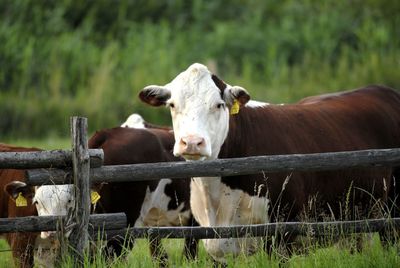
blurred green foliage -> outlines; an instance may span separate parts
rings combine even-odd
[[[400,0],[355,0],[349,1],[241,0],[189,1],[179,0],[159,1],[153,0],[81,1],[63,0],[59,1],[45,0],[2,0],[0,6],[0,138],[7,137],[24,137],[67,136],[69,132],[69,116],[79,115],[88,117],[90,130],[120,125],[130,113],[140,112],[147,121],[162,124],[169,124],[169,113],[163,109],[154,109],[141,104],[137,97],[138,91],[148,84],[165,84],[193,62],[201,62],[210,66],[227,82],[245,87],[254,98],[270,102],[292,102],[309,95],[354,88],[373,83],[400,88]]]

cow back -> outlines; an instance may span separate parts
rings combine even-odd
[[[389,88],[376,86],[371,86],[366,88],[342,93],[311,97],[292,105],[269,105],[258,108],[243,108],[238,115],[231,116],[229,134],[221,150],[219,158],[225,158],[264,155],[332,152],[371,149],[380,149],[400,147],[400,97],[399,93]],[[367,189],[365,193],[361,191],[356,191],[354,198],[365,204],[367,199],[371,202],[371,195],[378,199],[386,199],[392,185],[391,177],[393,172],[392,168],[377,167],[375,168],[327,171],[321,172],[304,172],[251,175],[252,183],[248,183],[250,176],[239,176],[235,179],[223,177],[222,181],[234,189],[242,189],[252,195],[260,194],[256,189],[261,185],[266,185],[261,189],[261,195],[270,194],[272,203],[282,202],[290,212],[287,216],[296,215],[302,210],[309,200],[310,196],[316,196],[319,204],[329,204],[336,214],[340,214],[339,203],[343,201],[351,188]],[[287,178],[290,178],[285,189],[282,193],[282,186]]]

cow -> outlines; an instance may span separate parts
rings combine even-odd
[[[16,204],[18,196],[17,192],[12,191],[12,187],[8,184],[15,180],[25,181],[25,171],[20,169],[0,169],[0,187],[3,191],[0,196],[0,218],[10,218],[30,216],[36,216],[37,212],[35,207],[32,202],[32,195],[26,195],[27,200],[23,200],[27,203]],[[3,235],[11,248],[14,262],[17,267],[33,267],[34,256],[33,253],[36,239],[38,235],[37,233],[24,233],[20,232],[18,233],[8,233]],[[36,148],[26,148],[0,143],[0,152],[21,152],[40,151]],[[20,187],[22,183],[15,187]]]
[[[117,183],[103,183],[92,186],[92,190],[97,191],[100,195],[100,200],[95,207],[95,213],[104,213],[125,212],[129,226],[143,227],[148,226],[168,226],[197,225],[192,216],[189,202],[190,184],[188,180],[173,180],[167,178],[158,180]],[[152,128],[141,128],[119,127],[97,131],[88,141],[88,147],[92,149],[102,148],[104,152],[104,165],[116,165],[172,161],[181,160],[172,155],[172,150],[174,143],[174,137],[169,127],[155,126]],[[74,193],[73,185],[58,185],[42,186],[36,189],[25,185],[24,195],[29,192],[30,196],[34,194],[34,201],[38,207],[39,215],[65,215],[72,206]],[[123,252],[123,248],[133,248],[133,241],[113,239],[108,241],[107,247],[108,253],[120,256]],[[160,261],[161,266],[166,263],[167,257],[158,238],[153,238],[150,242],[150,249],[152,257]],[[189,259],[197,257],[197,239],[187,238],[185,242],[184,254]],[[55,239],[56,232],[42,232],[40,237]],[[48,258],[47,263],[54,262],[54,259]],[[143,121],[146,126],[152,125]]]
[[[125,122],[121,124],[121,127],[140,128],[146,128],[146,123],[142,116],[136,113],[134,113],[130,115]]]
[[[129,226],[141,227],[148,226],[170,226],[197,225],[192,216],[189,203],[190,185],[189,180],[182,179],[176,180],[167,178],[159,180],[102,184],[98,187],[101,198],[97,207],[97,212],[125,212]],[[142,129],[117,127],[117,128],[98,130],[89,140],[89,148],[102,148],[104,152],[104,165],[116,165],[173,161],[180,161],[180,159],[173,156],[172,151],[174,143],[173,133],[167,128],[150,128]],[[150,241],[151,256],[160,260],[162,265],[166,260],[166,254],[161,247],[160,241],[156,238]],[[185,238],[185,255],[188,259],[193,258],[197,255],[197,240],[192,238]],[[110,244],[117,254],[121,254],[122,246],[119,240]]]
[[[164,130],[168,132],[172,132],[171,127],[158,125],[150,123],[144,120],[142,116],[136,113],[132,113],[122,125],[121,123],[121,127],[129,128],[144,129],[159,129]]]
[[[46,185],[38,187],[31,187],[25,183],[26,179],[25,174],[26,170],[22,169],[0,169],[0,186],[4,191],[0,198],[1,218],[7,217],[11,218],[16,217],[34,216],[65,215],[73,205],[71,197],[73,190],[73,185]],[[55,261],[55,253],[58,243],[54,232],[43,231],[39,233],[25,233],[21,232],[5,234],[5,237],[11,248],[16,266],[21,267],[32,267],[35,265],[46,267],[52,267]],[[24,152],[41,151],[41,149],[35,148],[22,147],[0,143],[0,152]],[[17,201],[22,197],[22,205]]]
[[[174,156],[181,156],[189,161],[199,161],[220,158],[229,158],[264,155],[331,152],[370,149],[379,149],[400,147],[400,94],[393,89],[383,86],[371,86],[341,93],[309,98],[299,103],[283,105],[263,104],[254,105],[249,102],[250,96],[244,88],[227,84],[208,70],[205,65],[194,63],[165,86],[149,85],[139,92],[139,96],[142,101],[153,106],[166,105],[170,109],[175,137]],[[361,218],[372,215],[370,203],[377,205],[386,201],[392,185],[393,168],[383,167],[370,167],[372,168],[313,172],[271,173],[215,178],[192,177],[191,186],[191,208],[194,216],[201,226],[224,226],[263,223],[283,220],[290,221],[301,220],[308,211],[309,202],[313,200],[319,215],[331,215],[335,218],[347,218],[349,213],[344,209],[347,205],[353,209],[350,217],[355,218],[357,207]],[[237,255],[242,252],[246,254],[252,254],[258,246],[258,240],[243,238],[205,239],[205,249],[216,261],[225,262],[227,254]],[[283,238],[289,242],[294,240],[294,235],[289,235]]]

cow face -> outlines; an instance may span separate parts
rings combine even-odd
[[[39,216],[62,216],[67,215],[68,211],[73,208],[74,202],[74,186],[70,184],[71,185],[47,185],[41,186],[37,188],[33,200],[33,202],[36,206]],[[42,238],[46,238],[53,234],[53,232],[42,232],[41,235]]]
[[[45,185],[37,188],[33,200],[33,202],[36,206],[39,216],[62,216],[67,215],[68,211],[73,208],[74,202],[74,194],[73,187],[75,186],[71,185]],[[56,232],[48,231],[46,232],[41,232],[41,238],[53,238],[56,234]]]
[[[32,198],[32,202],[36,207],[39,216],[55,216],[66,215],[69,209],[73,207],[73,198],[74,196],[73,185],[46,185],[37,187],[35,191],[34,187],[29,186],[22,182],[18,181],[14,181],[6,185],[5,190],[10,196],[12,198],[16,200],[20,194],[21,195],[26,198]],[[49,238],[54,236],[55,232],[44,231],[46,232],[41,232],[41,239]]]
[[[140,92],[139,96],[141,100],[153,106],[159,106],[165,104],[170,108],[175,138],[174,152],[175,156],[181,156],[188,160],[196,160],[213,159],[217,158],[221,147],[228,133],[229,125],[229,111],[233,104],[239,105],[243,105],[251,98],[243,88],[235,86],[233,87],[226,84],[216,76],[211,74],[207,68],[203,65],[196,63],[180,74],[171,82],[164,86],[149,86],[145,88]]]

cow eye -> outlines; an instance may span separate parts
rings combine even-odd
[[[223,103],[218,103],[216,107],[219,109],[226,107],[225,106],[225,104]]]
[[[172,103],[168,103],[168,106],[173,109],[174,107],[175,109],[175,107],[174,103],[170,102]]]

